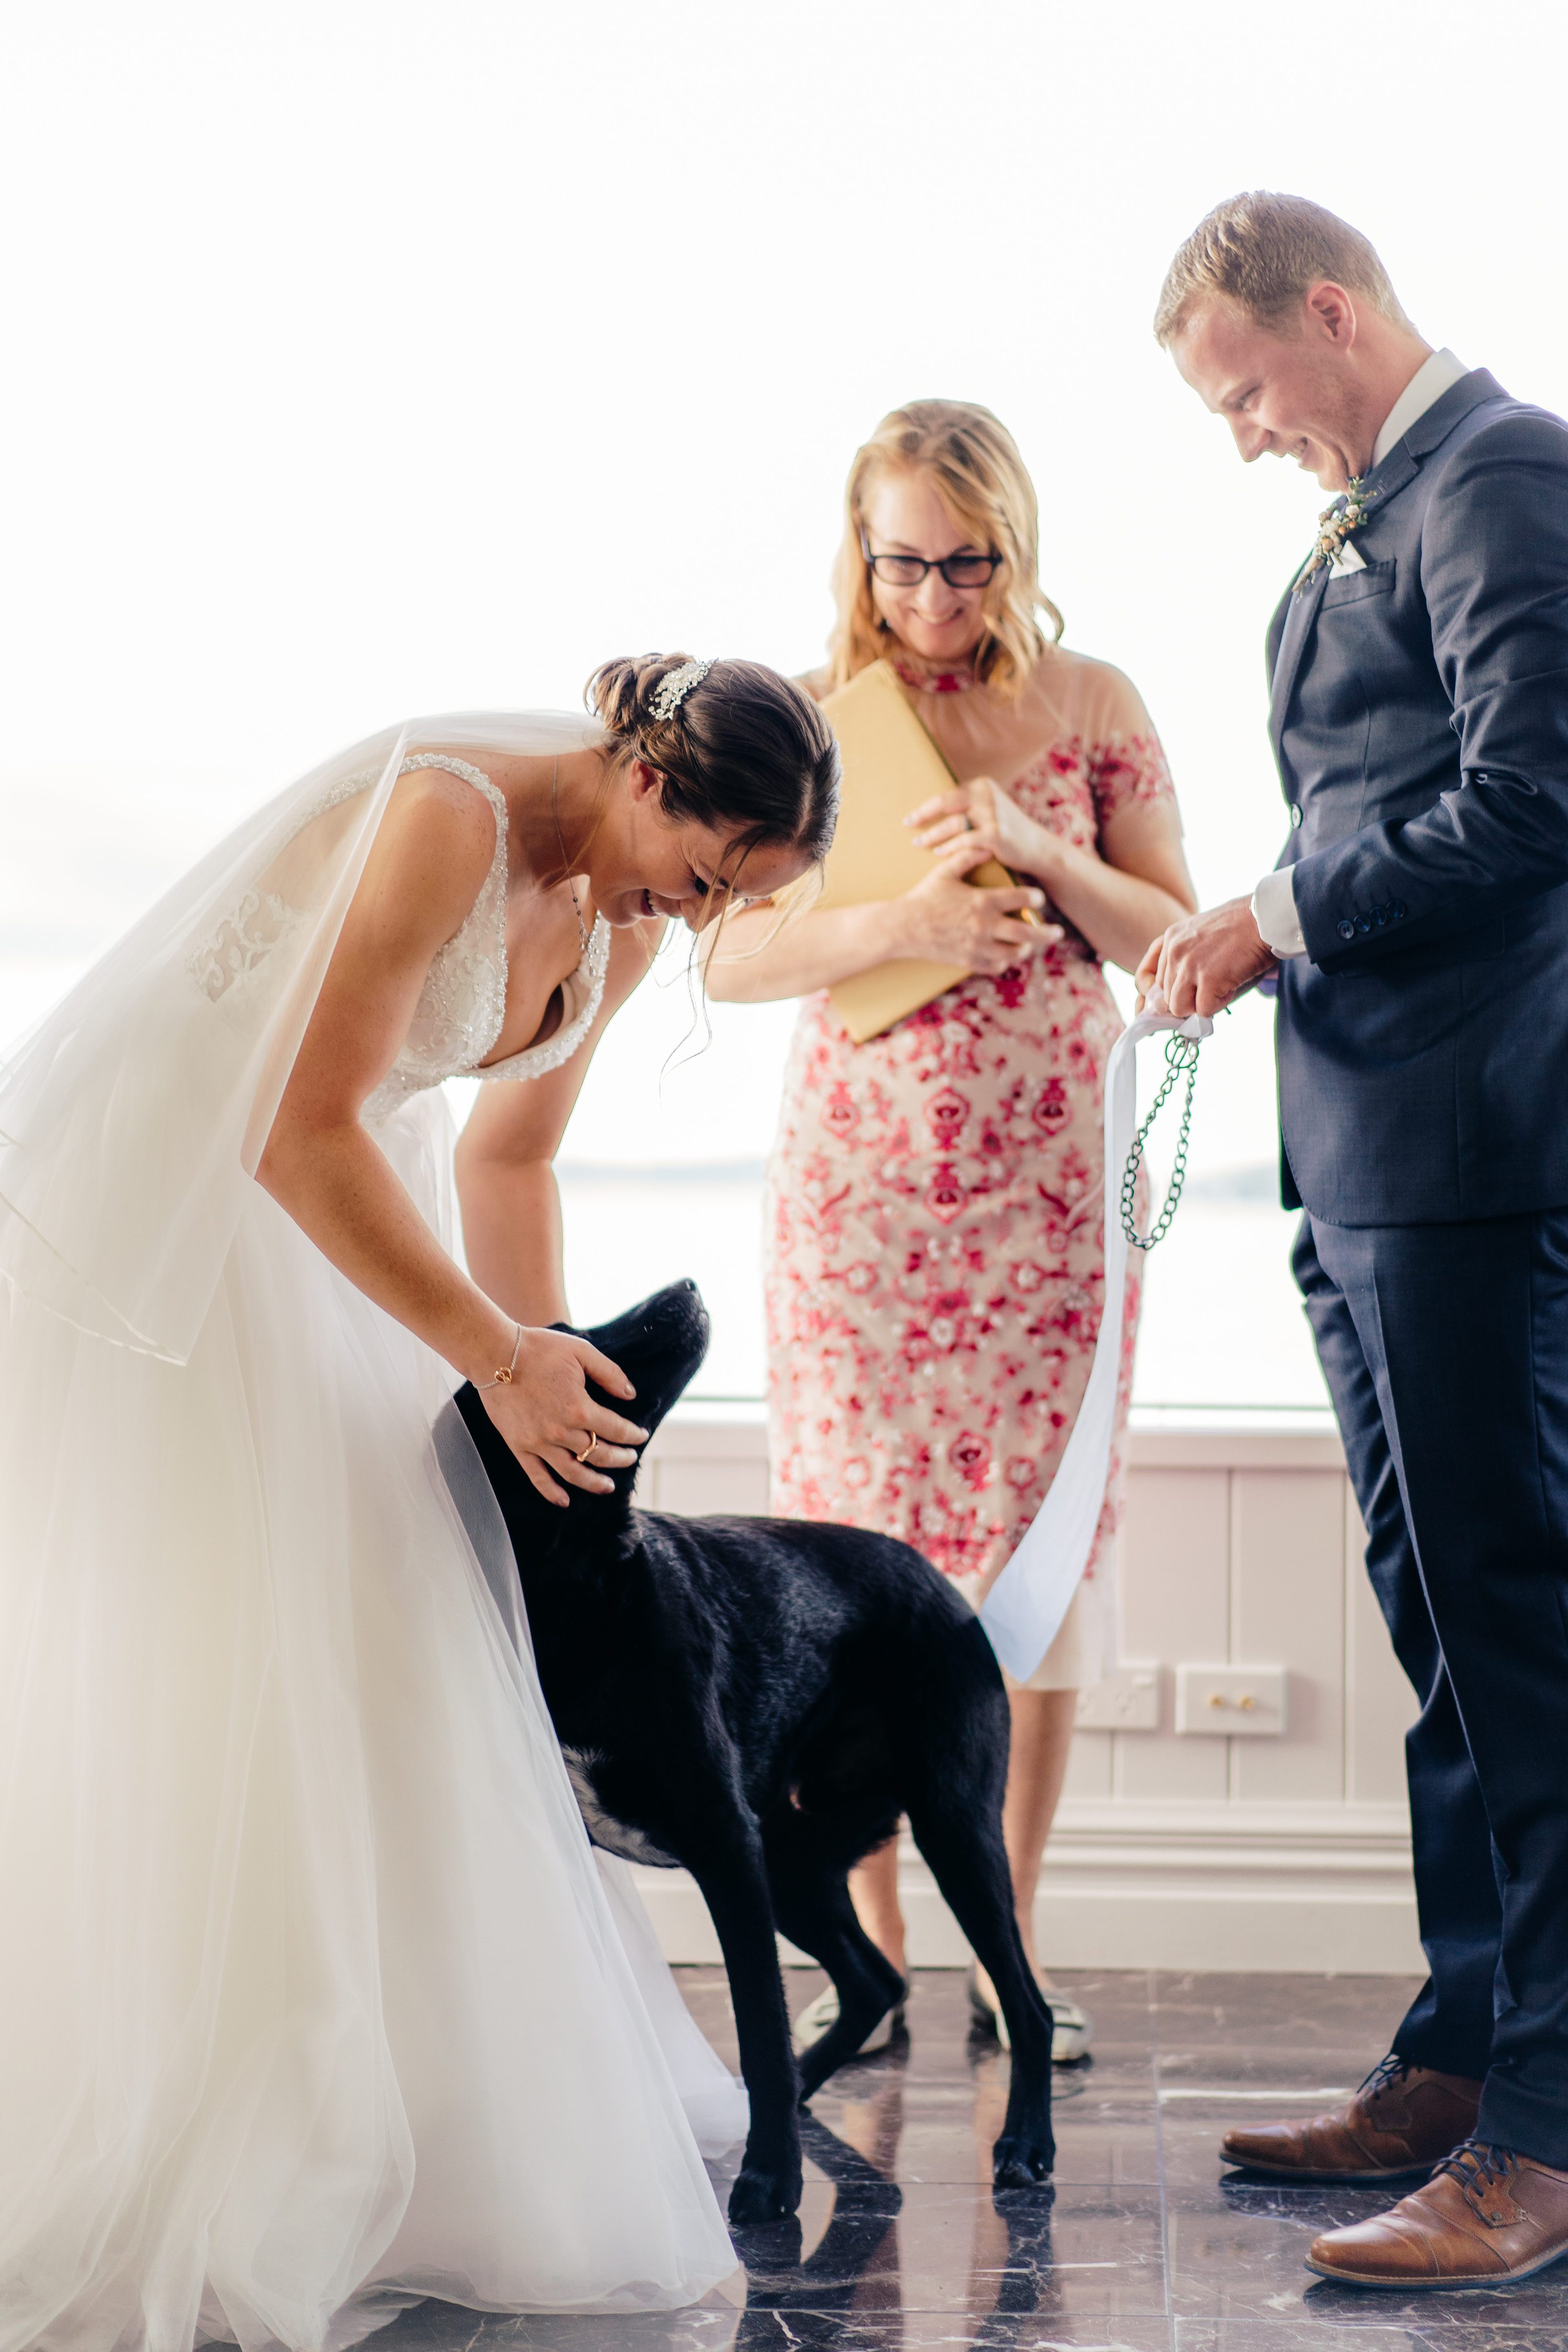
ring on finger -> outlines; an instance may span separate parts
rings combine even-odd
[[[573,1458],[579,1467],[584,1465],[596,1447],[597,1440],[594,1435],[590,1434],[586,1444],[581,1452],[574,1454]]]

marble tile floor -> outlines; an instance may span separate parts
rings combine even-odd
[[[992,2043],[971,2039],[962,1973],[931,1969],[917,1974],[907,2036],[889,2053],[844,2071],[819,2094],[805,2121],[807,2185],[798,2226],[747,2242],[745,2266],[695,2310],[645,2318],[492,2318],[428,2302],[370,2339],[381,2352],[1568,2352],[1568,2260],[1514,2289],[1404,2296],[1339,2288],[1306,2272],[1301,2255],[1316,2231],[1381,2208],[1387,2191],[1282,2187],[1226,2169],[1216,2149],[1228,2123],[1330,2105],[1376,2062],[1414,1985],[1385,1978],[1063,1973],[1062,1981],[1096,2021],[1093,2061],[1055,2073],[1058,2164],[1053,2192],[992,2198],[988,2153],[1005,2111],[1007,2061]],[[677,1970],[692,2012],[732,2064],[734,2034],[721,1971]],[[821,1987],[816,1971],[789,1970],[785,1984],[796,2012]]]

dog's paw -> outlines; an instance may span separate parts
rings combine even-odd
[[[799,2167],[783,2173],[747,2164],[743,2167],[731,2187],[728,2205],[729,2221],[737,2229],[755,2228],[792,2218],[801,2201],[803,2180]]]
[[[1055,2146],[1049,2139],[1041,2142],[1014,2135],[1005,2135],[993,2145],[993,2185],[995,2189],[1037,2189],[1051,2185]]]

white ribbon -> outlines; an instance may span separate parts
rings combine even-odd
[[[1118,1038],[1107,1066],[1104,1102],[1104,1304],[1088,1384],[1058,1468],[1038,1512],[983,1604],[979,1614],[997,1656],[1016,1680],[1026,1684],[1036,1672],[1059,1630],[1089,1560],[1103,1506],[1113,1441],[1121,1349],[1128,1245],[1121,1222],[1121,1180],[1136,1129],[1136,1048],[1145,1036],[1172,1030],[1197,1041],[1212,1035],[1213,1021],[1195,1015],[1182,1021],[1158,1008],[1152,1000]]]

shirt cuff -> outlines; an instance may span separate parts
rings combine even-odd
[[[1292,870],[1289,866],[1271,872],[1261,878],[1250,899],[1251,911],[1264,943],[1281,960],[1306,953],[1304,935],[1297,917]]]

